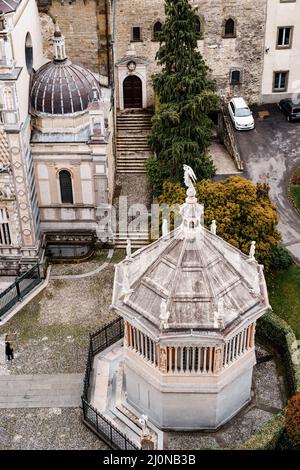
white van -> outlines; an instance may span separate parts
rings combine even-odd
[[[251,111],[245,101],[241,96],[237,98],[232,98],[228,104],[228,108],[230,116],[234,125],[237,130],[250,130],[254,129],[255,125],[253,116]]]

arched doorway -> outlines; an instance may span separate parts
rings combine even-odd
[[[134,75],[129,75],[123,80],[123,86],[124,108],[142,108],[143,106],[142,82],[138,76]]]

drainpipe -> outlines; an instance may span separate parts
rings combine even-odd
[[[108,0],[105,0],[105,29],[107,53],[107,60],[108,80],[108,87],[110,87],[111,83],[111,71],[110,50],[109,31],[108,12]]]

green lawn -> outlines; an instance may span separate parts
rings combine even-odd
[[[278,271],[275,273],[269,274],[267,281],[269,294],[269,300],[274,312],[286,321],[294,330],[296,338],[300,340],[300,268],[293,265],[286,270]]]
[[[300,185],[291,185],[290,188],[291,195],[294,201],[294,202],[298,209],[300,209]]]
[[[290,187],[290,194],[297,208],[300,209],[300,168],[297,168],[292,177]]]

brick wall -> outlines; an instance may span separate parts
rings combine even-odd
[[[42,31],[44,42],[44,49],[47,57],[52,58],[51,38],[54,31],[53,20],[57,21],[62,32],[66,40],[66,49],[68,57],[74,62],[79,63],[88,68],[94,72],[99,72],[98,45],[97,0],[77,0],[71,3],[66,2],[62,5],[61,0],[52,0],[52,2],[45,7],[40,7],[40,11]]]

